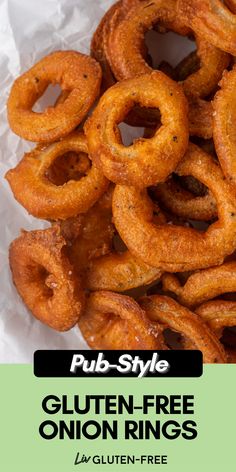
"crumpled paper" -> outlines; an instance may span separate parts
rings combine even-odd
[[[38,349],[89,349],[77,328],[62,334],[54,331],[33,318],[22,302],[13,285],[10,274],[8,260],[8,247],[11,241],[18,236],[21,228],[29,230],[44,228],[48,224],[30,216],[14,199],[7,183],[3,176],[9,168],[15,166],[25,152],[33,145],[14,135],[9,128],[6,115],[6,103],[10,88],[15,78],[30,67],[43,56],[55,50],[75,49],[88,54],[91,37],[104,13],[115,2],[111,0],[42,0],[38,1],[30,0],[0,0],[0,84],[1,89],[0,98],[0,135],[1,139],[0,154],[1,165],[0,170],[0,286],[0,363],[31,363],[34,351]],[[186,40],[172,41],[171,52],[168,57],[174,65],[194,47],[190,44],[186,45]],[[158,61],[165,57],[164,36],[158,44]],[[150,48],[155,55],[156,43],[152,41],[152,33],[150,33]],[[46,93],[40,106],[46,105],[49,94]],[[126,141],[130,142],[130,136],[126,128]]]

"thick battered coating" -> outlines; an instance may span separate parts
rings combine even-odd
[[[67,243],[67,254],[71,262],[78,272],[82,274],[84,284],[86,287],[85,278],[85,273],[87,270],[88,266],[92,260],[106,255],[110,253],[112,249],[112,241],[115,230],[112,221],[111,205],[112,191],[110,187],[106,192],[87,213],[83,214],[71,219],[66,220],[60,223],[61,232]]]
[[[195,99],[189,101],[189,127],[191,136],[197,136],[201,138],[207,139],[211,139],[213,135],[213,110],[212,103],[201,99]]]
[[[111,252],[111,254],[105,255],[99,258],[93,259],[90,263],[87,273],[86,286],[91,290],[110,290],[118,292],[124,292],[134,288],[144,286],[159,280],[162,274],[162,271],[147,264],[138,259],[130,253],[127,249],[124,253]]]
[[[86,212],[99,198],[104,193],[108,186],[108,182],[101,171],[92,164],[90,168],[86,168],[87,159],[83,154],[88,155],[88,150],[86,138],[82,132],[75,132],[62,140],[47,146],[38,146],[32,151],[26,154],[17,166],[7,172],[6,176],[15,197],[19,203],[26,208],[29,213],[36,217],[50,220],[65,219]],[[77,181],[75,177],[80,178],[80,173],[75,174],[75,169],[71,169],[72,175],[70,179],[70,172],[68,172],[68,181],[61,184],[55,184],[52,178],[52,174],[57,175],[57,183],[59,177],[65,178],[65,171],[62,174],[60,164],[57,172],[57,158],[72,151],[78,155],[82,153],[81,158],[85,165],[85,174]],[[55,166],[52,173],[51,166]]]
[[[59,331],[66,331],[70,329],[77,323],[82,311],[84,303],[84,297],[80,280],[69,261],[64,252],[65,240],[60,236],[58,227],[54,227],[46,230],[40,230],[28,232],[23,232],[20,237],[12,242],[9,249],[9,258],[13,281],[18,292],[26,305],[35,317],[52,328]]]
[[[205,303],[200,306],[195,310],[214,332],[219,339],[220,339],[224,346],[227,357],[227,362],[236,364],[236,354],[235,331],[230,333],[225,334],[225,328],[236,328],[236,301],[230,301],[222,300],[218,299],[220,300],[215,300]]]
[[[85,131],[88,141],[89,154],[96,164],[100,167],[107,178],[116,183],[133,185],[139,187],[146,187],[166,179],[169,174],[174,170],[186,151],[188,144],[188,136],[187,101],[180,86],[160,71],[156,71],[149,75],[145,75],[118,83],[107,91],[102,97],[92,115],[85,124]],[[145,107],[160,108],[162,126],[157,130],[152,138],[148,139],[139,138],[129,147],[123,146],[118,125],[125,117],[135,104],[140,104]]]
[[[193,307],[226,293],[236,292],[236,264],[235,260],[230,262],[226,262],[219,266],[210,268],[191,274],[183,287],[181,285],[177,277],[172,274],[164,274],[162,278],[163,285],[163,289],[174,293],[177,295],[179,302],[188,307]]]
[[[104,48],[104,32],[105,28],[110,28],[110,21],[115,11],[121,7],[122,2],[120,1],[111,6],[111,7],[102,18],[94,34],[93,35],[90,48],[91,52],[91,56],[100,64],[102,71],[102,85],[101,89],[103,93],[106,90],[111,86],[115,84],[116,81],[113,74],[106,56]]]
[[[145,313],[140,307],[132,298],[112,292],[100,291],[91,294],[87,301],[86,308],[79,322],[80,329],[86,341],[91,348],[101,350],[107,349],[118,350],[134,350],[138,349],[143,350],[161,349],[163,345],[162,335],[159,335],[158,326],[155,326],[150,322]]]
[[[220,83],[221,89],[217,93],[213,101],[213,107],[214,111],[213,116],[213,137],[217,153],[223,172],[228,179],[236,183],[236,142],[235,138],[236,132],[236,102],[235,98],[236,78],[236,65],[229,73],[226,70]]]
[[[156,0],[151,2],[147,1],[139,2],[135,8],[132,8],[129,14],[122,17],[122,12],[117,11],[113,16],[113,24],[111,23],[106,49],[106,55],[110,63],[111,68],[117,80],[122,80],[150,73],[154,70],[145,60],[145,33],[152,28],[158,22],[168,29],[180,34],[187,35],[190,31],[183,28],[183,23],[180,16],[177,15],[176,8],[176,1],[172,0]],[[200,67],[183,80],[183,87],[186,95],[196,98],[203,98],[210,94],[216,87],[221,77],[224,70],[229,64],[230,59],[229,55],[221,51],[210,43],[202,39],[200,35],[196,35],[197,55],[199,59]]]
[[[153,210],[152,203],[146,191],[141,191],[133,187],[117,185],[113,196],[113,213],[114,223],[121,237],[131,252],[148,264],[169,272],[180,272],[210,267],[223,263],[225,257],[233,253],[236,246],[236,203],[234,186],[225,180],[220,168],[213,158],[195,145],[190,144],[188,151],[176,170],[181,175],[191,175],[208,187],[216,200],[219,219],[208,227],[207,231],[203,232],[191,228],[172,225],[153,225]]]
[[[218,48],[231,54],[236,56],[236,15],[235,17],[236,9],[234,0],[227,0],[229,5],[234,6],[234,13],[229,10],[226,5],[225,6],[221,0],[177,0],[177,6],[178,14],[188,26],[192,28],[194,32],[198,34],[211,44]]]
[[[202,320],[199,316],[179,304],[170,298],[165,296],[154,295],[152,296],[142,298],[139,302],[142,308],[153,323],[157,322],[160,331],[160,325],[163,325],[163,330],[169,328],[181,334],[186,341],[190,349],[198,349],[202,351],[204,363],[226,363],[226,356],[223,348],[215,335]]]
[[[101,198],[86,214],[73,219],[61,223],[61,228],[62,234],[67,241],[67,253],[71,262],[76,269],[82,276],[84,287],[92,291],[103,290],[109,290],[121,292],[145,285],[146,285],[161,278],[162,273],[160,270],[146,264],[132,255],[128,250],[122,251],[114,247],[113,241],[115,233],[115,229],[112,223],[111,199],[113,191],[111,187]],[[161,223],[165,221],[164,217],[159,211],[155,219]]]
[[[39,142],[50,142],[55,141],[67,135],[79,125],[93,104],[99,94],[102,75],[101,69],[98,63],[92,58],[75,51],[56,51],[43,58],[30,69],[18,78],[17,78],[12,87],[7,105],[9,123],[12,130],[21,137],[30,141]],[[43,113],[36,113],[31,110],[33,106],[46,90],[50,83],[60,85],[63,91],[69,92],[65,101],[53,107],[48,107]]]
[[[221,338],[224,328],[229,327],[236,327],[236,301],[217,300],[213,300],[203,304],[194,311],[201,316],[201,317],[210,327],[216,334],[218,338]]]
[[[16,199],[32,216],[49,220],[51,227],[45,230],[25,232],[10,245],[9,258],[13,281],[22,299],[35,317],[53,329],[64,332],[77,324],[91,349],[137,350],[200,349],[205,363],[236,362],[236,337],[232,328],[236,326],[236,261],[236,163],[235,131],[236,113],[236,64],[230,54],[236,55],[236,0],[119,0],[105,13],[93,35],[90,57],[75,51],[57,51],[43,58],[14,82],[8,101],[8,118],[12,130],[21,137],[39,144],[5,175]],[[145,35],[151,29],[161,33],[173,32],[195,40],[197,47],[174,68],[165,59],[153,70],[154,61],[149,53]],[[62,91],[54,105],[39,113],[33,111],[35,104],[50,84],[60,84]],[[125,147],[124,123],[147,130],[135,130],[135,136],[141,136]]]
[[[192,193],[186,190],[177,182],[171,178],[167,181],[159,185],[152,190],[159,203],[165,208],[181,218],[204,221],[209,221],[217,217],[217,209],[215,201],[212,195],[208,192],[204,195],[196,196]]]

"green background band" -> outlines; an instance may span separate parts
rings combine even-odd
[[[203,377],[192,379],[170,378],[144,379],[112,378],[82,379],[77,378],[55,379],[41,379],[33,376],[31,365],[0,365],[1,386],[0,391],[0,470],[6,472],[55,472],[73,472],[77,470],[81,472],[103,472],[110,471],[115,472],[138,471],[193,472],[209,471],[220,472],[235,467],[235,426],[236,421],[235,392],[236,365],[205,365]],[[85,440],[56,439],[47,441],[41,438],[38,432],[39,425],[46,419],[54,421],[75,419],[88,420],[116,419],[121,424],[125,419],[136,420],[148,419],[154,421],[160,419],[164,421],[172,419],[181,422],[186,418],[197,422],[198,436],[195,440],[187,441],[180,437],[176,440],[156,439],[142,440]],[[145,416],[138,410],[131,417],[127,414],[99,416],[88,414],[79,418],[74,415],[46,415],[41,406],[43,398],[48,394],[62,395],[111,394],[134,395],[137,404],[144,394],[157,395],[183,394],[195,396],[195,414],[184,417],[180,415],[163,415],[159,418],[153,414]],[[74,462],[77,452],[87,455],[168,455],[168,465],[95,465],[91,463],[75,466]]]

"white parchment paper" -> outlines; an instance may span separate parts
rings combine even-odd
[[[30,230],[44,228],[47,224],[30,216],[14,199],[4,176],[9,168],[15,166],[22,156],[32,145],[14,135],[9,128],[6,116],[6,103],[10,88],[15,78],[30,67],[43,56],[55,50],[75,49],[85,53],[89,53],[90,40],[101,18],[114,1],[109,0],[0,0],[0,155],[0,308],[0,363],[31,363],[33,354],[36,349],[87,349],[77,327],[66,333],[61,334],[54,331],[35,320],[25,307],[12,284],[8,262],[8,246],[13,239],[18,236],[21,228]],[[174,65],[193,48],[193,44],[187,44],[185,39],[181,38],[173,40],[170,32],[168,36],[172,46],[168,54],[169,61]],[[166,56],[166,39],[160,37],[158,44],[158,62]],[[156,51],[156,41],[152,41],[152,32],[149,41],[153,55]],[[49,94],[44,99],[46,105]]]

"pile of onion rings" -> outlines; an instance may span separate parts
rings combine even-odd
[[[38,320],[59,331],[69,330],[77,324],[91,349],[164,349],[200,349],[205,363],[236,362],[236,168],[235,162],[236,146],[236,67],[232,56],[236,55],[236,0],[216,1],[216,8],[207,0],[119,0],[105,13],[92,37],[90,57],[75,51],[56,51],[42,59],[17,79],[11,89],[7,105],[9,125],[22,138],[35,142],[36,147],[23,156],[15,168],[8,170],[6,177],[15,198],[31,215],[48,221],[50,228],[24,232],[10,244],[9,258],[13,281],[23,301]],[[195,41],[196,49],[175,65],[164,58],[155,70],[145,39],[146,33],[152,29],[161,35],[170,31]],[[34,105],[50,84],[60,84],[62,91],[55,104],[40,113],[33,112]],[[138,137],[126,146],[122,132],[123,123],[143,128]]]

